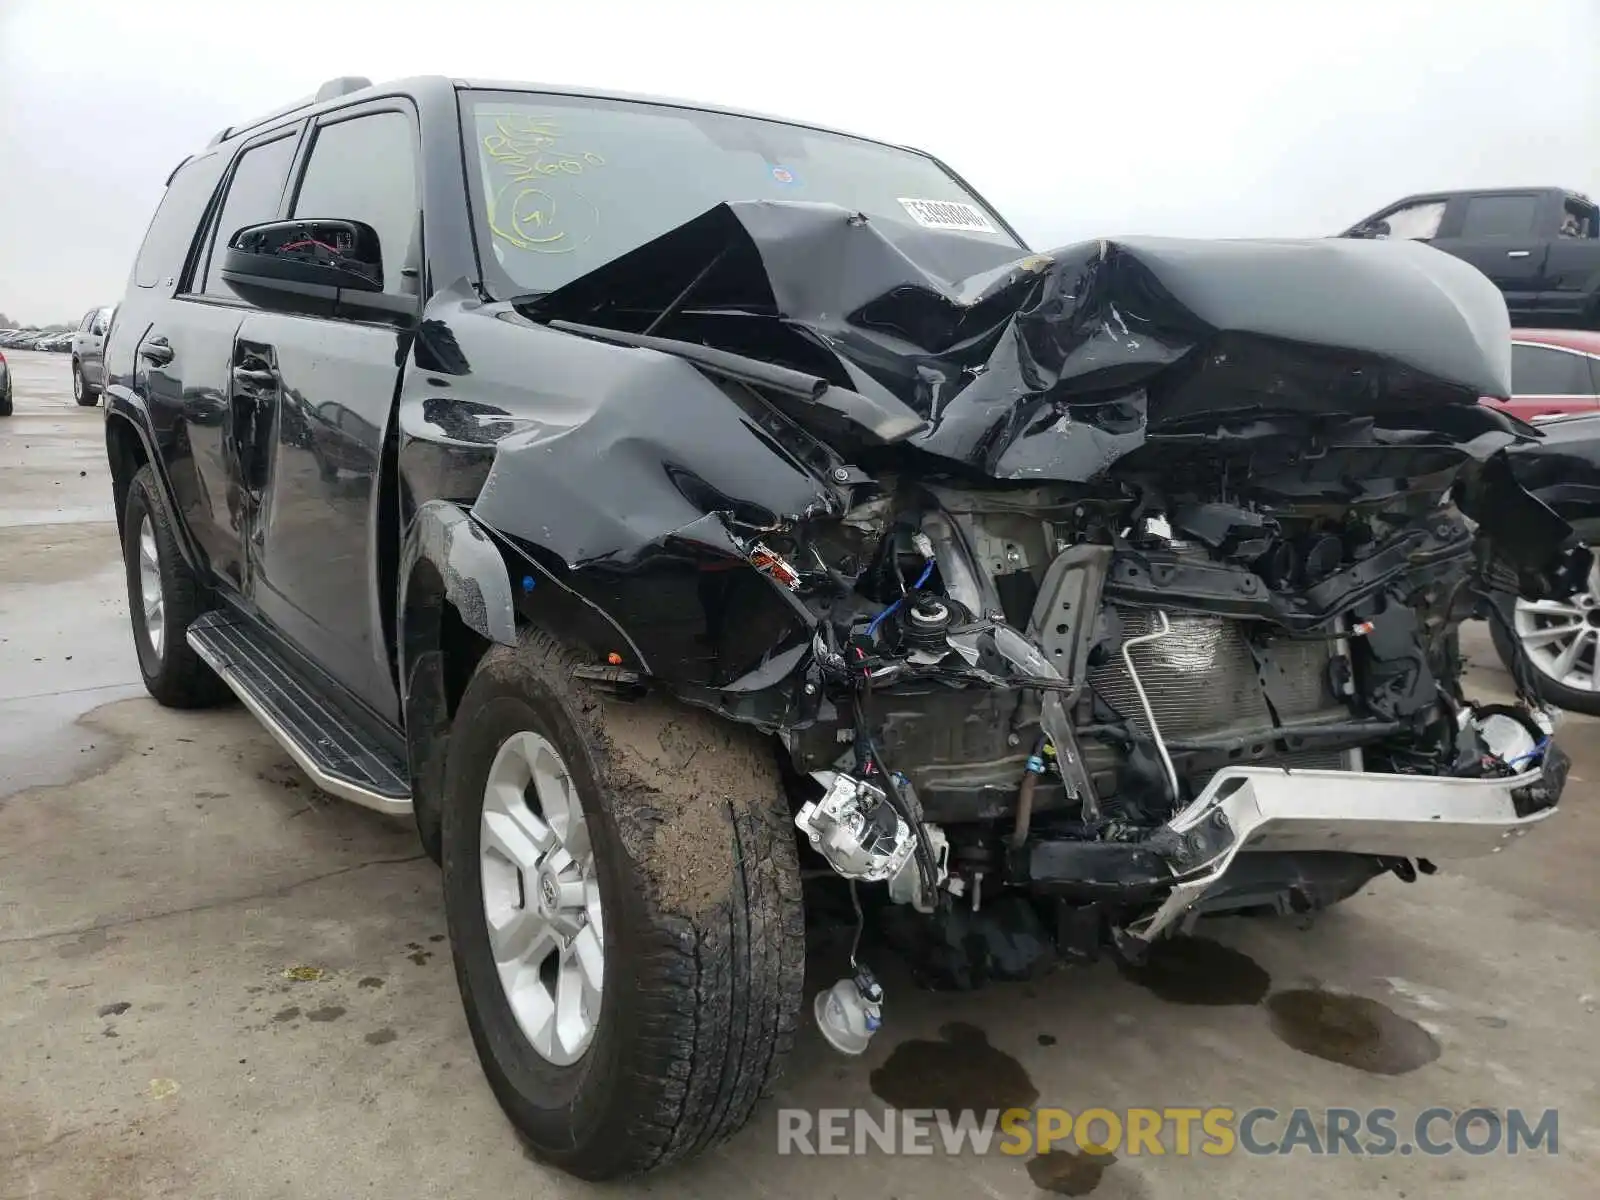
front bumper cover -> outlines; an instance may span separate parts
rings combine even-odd
[[[1129,925],[1129,932],[1148,942],[1167,930],[1221,883],[1241,852],[1322,851],[1391,858],[1451,859],[1486,855],[1515,835],[1555,814],[1569,760],[1552,745],[1539,768],[1512,777],[1481,779],[1256,767],[1222,769],[1192,803],[1143,841],[1132,843],[1040,841],[1028,847],[1022,869],[1032,887],[1084,899],[1160,900],[1153,914]]]

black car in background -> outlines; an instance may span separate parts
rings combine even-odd
[[[1388,206],[1344,232],[1343,237],[1419,240],[1473,264],[1501,290],[1515,327],[1600,329],[1600,209],[1589,197],[1566,189],[1546,187],[1441,192],[1413,195]]]

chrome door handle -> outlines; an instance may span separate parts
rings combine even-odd
[[[146,341],[140,348],[138,356],[158,367],[172,363],[175,353],[167,339],[159,336]]]
[[[1514,250],[1507,252],[1507,257],[1512,258],[1522,258],[1529,257],[1531,252],[1527,250]]]

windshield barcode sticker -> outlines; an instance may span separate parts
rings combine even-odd
[[[981,210],[969,203],[957,201],[915,199],[902,197],[897,199],[914,221],[926,228],[967,231],[993,234],[998,232]]]

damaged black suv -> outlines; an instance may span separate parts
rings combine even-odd
[[[1510,341],[1501,297],[1470,265],[1412,243],[1097,241],[1038,255],[957,175],[928,155],[800,124],[653,100],[424,78],[381,87],[343,78],[304,103],[220,135],[175,171],[145,238],[105,354],[106,436],[139,661],[150,694],[180,708],[238,695],[321,788],[386,813],[413,814],[423,844],[440,862],[455,966],[472,1034],[494,1094],[542,1157],[591,1179],[643,1171],[702,1151],[737,1129],[776,1080],[806,1008],[834,1047],[859,1054],[883,1017],[883,991],[863,964],[808,1006],[801,995],[807,907],[838,907],[884,933],[931,985],[969,986],[1112,950],[1127,956],[1208,911],[1312,909],[1341,900],[1384,871],[1410,880],[1436,857],[1480,853],[1554,813],[1566,767],[1537,702],[1481,706],[1463,694],[1454,632],[1496,592],[1561,593],[1588,567],[1563,521],[1514,483],[1502,450],[1538,435],[1477,399],[1507,394]]]

